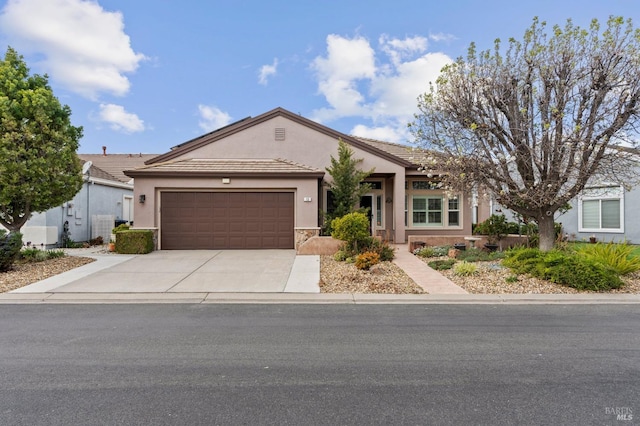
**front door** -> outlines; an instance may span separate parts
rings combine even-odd
[[[365,213],[367,216],[369,224],[369,233],[373,236],[374,222],[374,216],[373,195],[365,195],[360,198],[360,208],[366,210]]]

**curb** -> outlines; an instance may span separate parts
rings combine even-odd
[[[396,295],[374,294],[340,294],[266,293],[2,293],[0,297],[0,304],[182,304],[186,303],[191,304],[354,304],[358,305],[385,304],[425,304],[491,304],[495,305],[532,304],[640,304],[640,294],[603,294],[585,295],[567,294],[545,295],[538,294],[520,295],[509,294],[491,295]]]

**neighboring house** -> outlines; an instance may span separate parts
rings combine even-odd
[[[372,233],[399,243],[428,236],[454,237],[459,241],[471,234],[472,208],[469,198],[464,194],[449,195],[439,188],[437,176],[420,172],[409,147],[348,136],[279,107],[259,116],[242,120],[174,147],[168,152],[147,161],[145,167],[127,171],[126,175],[135,178],[135,227],[157,230],[159,249],[288,248],[296,248],[309,238],[319,234],[324,211],[331,208],[331,195],[326,184],[330,177],[324,169],[330,166],[330,157],[338,157],[338,138],[350,145],[356,159],[362,159],[361,170],[376,169],[367,180],[373,188],[361,199],[360,206],[370,208]]]
[[[72,200],[41,213],[35,213],[21,230],[24,244],[28,242],[35,246],[51,248],[62,246],[65,236],[74,241],[87,241],[101,235],[106,243],[116,220],[128,222],[133,221],[133,180],[124,174],[124,170],[144,165],[145,161],[157,156],[157,154],[108,154],[103,146],[103,154],[77,154],[83,164],[83,184],[81,189]]]
[[[562,225],[563,236],[571,241],[589,241],[591,237],[595,237],[597,241],[606,242],[621,242],[625,241],[635,244],[640,244],[640,222],[635,216],[640,209],[640,188],[627,188],[623,183],[601,182],[596,175],[580,194],[569,203],[570,209],[563,213],[557,212],[554,221]],[[503,207],[494,201],[490,203],[490,214],[504,214],[508,220],[517,222],[517,216],[510,210]],[[636,171],[640,176],[640,166]]]
[[[640,190],[636,188],[630,190],[625,189],[624,185],[611,183],[613,184],[601,184],[589,186],[577,197],[571,203],[572,208],[565,213],[556,217],[556,221],[562,224],[564,232],[570,240],[589,240],[592,236],[596,237],[597,241],[608,242],[612,241],[617,242],[625,241],[636,244],[640,244],[640,222],[636,216],[640,208]]]

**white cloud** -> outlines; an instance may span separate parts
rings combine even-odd
[[[43,55],[42,66],[51,77],[75,92],[94,100],[103,92],[120,96],[124,95],[129,91],[130,83],[125,74],[133,72],[146,57],[132,49],[129,36],[124,31],[123,15],[119,12],[111,12],[104,10],[96,1],[74,0],[9,0],[0,14],[0,27],[19,51],[22,50]]]
[[[132,133],[144,131],[145,127],[144,122],[137,115],[126,111],[123,106],[112,104],[100,104],[100,111],[99,116],[100,120],[109,124],[112,129],[118,131],[126,133]]]
[[[355,136],[365,138],[390,142],[398,143],[406,141],[409,132],[403,131],[401,127],[393,126],[370,127],[360,124],[354,127],[350,133]],[[406,124],[403,128],[406,129]]]
[[[325,97],[328,107],[313,111],[313,119],[322,122],[326,122],[347,117],[357,117],[370,121],[371,125],[361,124],[353,129],[354,134],[364,137],[379,138],[389,141],[399,141],[407,138],[406,125],[417,111],[417,97],[428,90],[429,82],[435,81],[442,67],[453,60],[443,53],[428,53],[428,38],[419,36],[398,39],[383,35],[379,38],[378,51],[374,50],[369,41],[359,36],[350,39],[336,35],[328,35],[326,55],[315,58],[312,65],[317,77],[318,92]]]
[[[367,40],[361,37],[350,39],[344,38],[337,35],[328,35],[327,40],[327,57],[317,57],[313,62],[312,67],[315,71],[318,78],[318,90],[325,97],[332,108],[316,111],[317,118],[321,120],[330,120],[346,115],[358,115],[363,113],[362,105],[364,98],[358,89],[357,84],[358,80],[374,79],[376,70],[375,63],[375,53]]]
[[[438,42],[444,41],[448,42],[457,39],[454,35],[446,33],[430,33],[429,35],[429,39]]]
[[[214,106],[209,106],[201,104],[198,107],[200,118],[199,125],[202,130],[209,132],[216,130],[230,123],[231,123],[231,116],[227,113],[222,111],[218,108]]]
[[[274,57],[274,61],[272,65],[264,65],[260,68],[259,73],[259,84],[264,85],[268,85],[268,77],[272,76],[277,74],[278,59]]]

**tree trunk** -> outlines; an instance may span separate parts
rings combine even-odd
[[[537,218],[538,225],[539,229],[539,249],[542,251],[548,251],[554,248],[555,240],[554,218],[554,214],[546,215],[548,214],[544,213]]]

